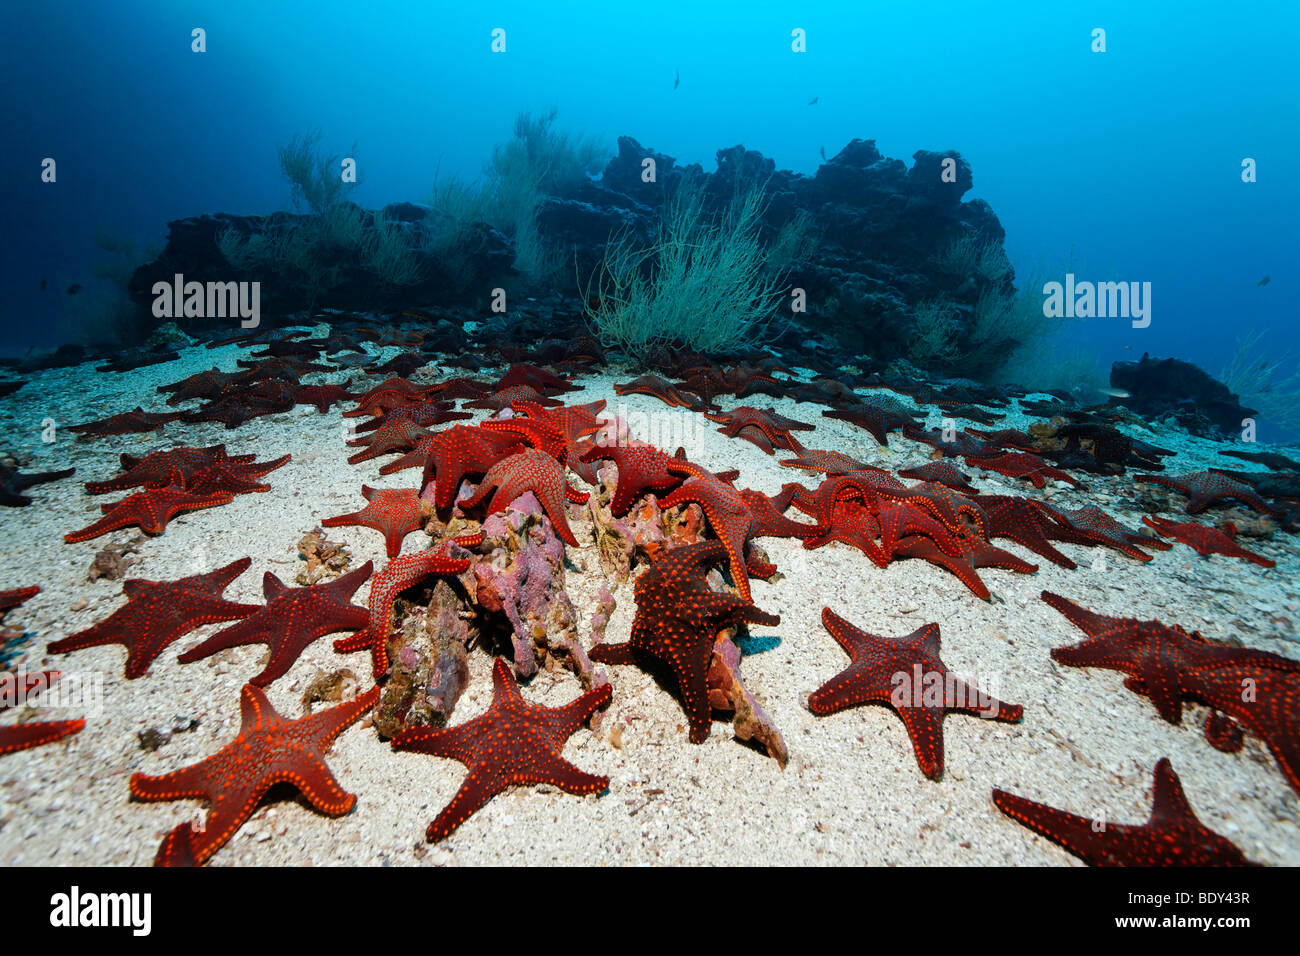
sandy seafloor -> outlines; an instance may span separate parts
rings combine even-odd
[[[1181,543],[1144,564],[1111,550],[1058,545],[1081,566],[1069,572],[1005,540],[995,543],[1040,565],[1036,575],[981,571],[995,600],[979,601],[950,573],[915,559],[879,570],[855,549],[837,543],[808,552],[796,540],[761,540],[782,573],[770,582],[753,580],[755,604],[782,617],[779,627],[753,627],[742,677],[784,734],[791,755],[787,768],[734,738],[728,723],[716,721],[706,743],[691,745],[679,702],[638,667],[609,667],[615,697],[601,736],[581,728],[565,747],[565,758],[612,781],[603,796],[575,797],[549,787],[515,789],[497,797],[439,845],[426,844],[424,828],[462,784],[465,768],[455,761],[392,751],[367,724],[355,724],[336,740],[327,762],[358,804],[348,816],[329,818],[279,790],[210,861],[212,865],[433,864],[734,864],[1079,865],[1079,860],[1000,814],[989,799],[994,787],[1112,822],[1141,823],[1149,817],[1153,765],[1168,755],[1199,818],[1261,863],[1300,865],[1300,804],[1261,741],[1250,735],[1239,754],[1219,753],[1202,736],[1205,708],[1185,703],[1182,726],[1169,725],[1113,671],[1057,666],[1047,652],[1085,636],[1038,597],[1047,588],[1101,613],[1147,617],[1298,658],[1297,541],[1279,533],[1267,542],[1241,540],[1278,563],[1272,570],[1218,555],[1203,560]],[[124,648],[116,645],[43,658],[44,645],[102,620],[123,603],[121,581],[86,581],[96,551],[139,534],[133,529],[67,545],[62,535],[91,523],[109,496],[89,497],[81,482],[116,474],[118,454],[226,442],[230,452],[294,458],[267,478],[273,490],[176,518],[160,536],[144,539],[126,576],[165,580],[208,571],[249,554],[254,564],[225,592],[229,600],[261,604],[261,574],[270,569],[290,583],[299,566],[295,543],[324,518],[361,508],[360,486],[405,487],[419,480],[415,470],[379,477],[381,459],[349,466],[342,413],[305,406],[229,430],[216,423],[167,425],[159,432],[78,442],[68,431],[43,444],[42,419],[68,425],[135,408],[166,409],[156,386],[214,366],[230,371],[247,350],[184,349],[180,360],[123,374],[94,372],[90,366],[39,373],[0,405],[6,447],[31,471],[77,466],[74,478],[34,488],[29,508],[0,508],[0,589],[39,584],[42,593],[9,614],[8,623],[34,633],[25,665],[103,674],[103,710],[68,740],[0,758],[0,864],[146,865],[166,832],[198,812],[201,802],[139,803],[127,796],[131,772],[168,773],[215,753],[237,733],[239,687],[259,670],[265,647],[243,647],[182,667],[175,658],[225,624],[201,627],[166,648],[141,680],[123,679]],[[876,705],[817,719],[800,701],[849,662],[819,621],[826,605],[867,631],[899,637],[932,620],[942,625],[942,658],[955,674],[982,679],[1004,701],[1024,704],[1025,719],[1015,726],[952,713],[944,721],[946,773],[938,783],[922,777],[900,718]],[[739,484],[775,494],[786,480],[815,485],[819,477],[783,467],[750,443],[723,437],[704,419],[645,396],[616,397],[611,386],[630,373],[585,377],[566,403],[608,398],[607,414],[645,412],[656,427],[690,427],[688,453],[702,465],[742,470]],[[818,426],[798,436],[808,448],[834,448],[893,470],[926,461],[930,449],[894,434],[883,449],[863,430],[820,415],[820,406],[759,396],[720,403],[766,406]],[[1049,496],[1068,507],[1095,502],[1133,528],[1141,525],[1136,486],[1131,479],[1079,475],[1092,490],[1046,489],[963,466],[983,490]],[[299,716],[304,688],[319,674],[346,666],[367,679],[368,655],[336,655],[332,635],[318,640],[268,692],[280,713]],[[571,508],[570,521],[583,547],[569,550],[568,584],[585,635],[603,575],[587,518]],[[1239,464],[1179,430],[1124,430],[1178,452],[1166,474]],[[471,684],[452,717],[457,724],[484,711],[491,698],[490,657],[478,649],[471,655]],[[571,673],[542,671],[523,691],[527,700],[556,707],[581,692]],[[327,534],[350,545],[356,565],[386,559],[378,532],[345,526]],[[618,603],[606,640],[626,641],[634,610],[631,583],[610,584]],[[138,732],[171,727],[179,718],[200,722],[151,753],[140,748]],[[995,427],[1022,427],[1033,419],[1015,411]],[[427,546],[418,532],[405,540],[404,553]],[[343,381],[347,372],[312,376],[308,382]],[[380,381],[352,374],[354,391]],[[672,436],[639,434],[673,450]],[[621,749],[608,735],[621,726]],[[368,583],[353,598],[364,605]]]

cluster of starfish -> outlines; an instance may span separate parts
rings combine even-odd
[[[886,379],[797,383],[771,359],[725,369],[683,359],[674,363],[675,383],[650,374],[615,388],[619,394],[644,393],[709,417],[724,435],[797,456],[780,464],[825,476],[814,489],[791,481],[774,497],[737,485],[738,472],[717,473],[651,445],[619,440],[616,424],[599,418],[606,403],[564,404],[571,380],[520,358],[494,383],[459,377],[421,386],[405,377],[424,363],[420,336],[388,339],[371,329],[356,334],[405,350],[376,370],[394,374],[365,393],[299,382],[324,352],[363,351],[348,335],[301,341],[301,334],[240,336],[238,344],[266,346],[237,372],[206,371],[163,387],[170,405],[197,398],[208,404],[192,412],[131,412],[73,428],[81,439],[154,430],[174,420],[238,423],[303,404],[351,403],[353,465],[383,459],[380,475],[420,468],[419,486],[392,490],[360,485],[365,508],[322,520],[324,526],[360,525],[382,535],[388,560],[376,573],[372,561],[328,583],[294,588],[265,571],[262,605],[234,603],[222,596],[252,559],[171,581],[126,580],[124,605],[96,625],[48,645],[52,654],[117,643],[126,646],[125,677],[141,678],[166,647],[202,625],[227,624],[178,658],[185,665],[238,645],[265,644],[269,657],[240,693],[241,728],[228,747],[188,768],[160,776],[133,774],[129,793],[138,800],[206,799],[211,807],[202,830],[184,823],[165,836],[155,861],[163,865],[203,864],[230,839],[273,783],[291,781],[322,814],[343,814],[355,805],[323,760],[331,741],[375,706],[387,675],[397,596],[430,579],[472,576],[482,531],[444,536],[432,547],[402,554],[406,537],[449,518],[483,520],[531,494],[563,543],[580,545],[566,509],[590,498],[569,476],[608,493],[609,513],[621,518],[649,494],[661,510],[698,506],[711,537],[663,550],[634,582],[635,613],[628,641],[592,647],[592,662],[668,669],[675,682],[693,744],[708,739],[711,719],[711,676],[725,633],[748,624],[775,626],[781,619],[755,606],[749,580],[778,570],[754,545],[763,536],[794,538],[811,550],[836,541],[858,549],[882,569],[898,558],[920,558],[951,571],[979,598],[991,597],[980,568],[1032,573],[1038,567],[990,542],[1008,539],[1065,568],[1076,567],[1052,542],[1110,547],[1143,562],[1170,544],[1123,525],[1095,506],[1067,510],[1037,499],[982,493],[947,458],[1043,486],[1052,479],[1084,486],[1044,458],[1032,437],[1011,429],[955,433],[923,431],[920,412],[888,396],[860,397],[857,387],[898,388]],[[1291,786],[1300,791],[1300,662],[1218,643],[1158,622],[1104,617],[1045,591],[1042,598],[1086,631],[1090,641],[1051,653],[1059,663],[1122,670],[1130,691],[1149,697],[1162,718],[1178,724],[1184,699],[1209,706],[1205,737],[1220,751],[1240,750],[1246,730],[1266,741]],[[512,786],[547,783],[574,794],[599,793],[609,779],[584,772],[562,758],[564,744],[615,692],[606,682],[557,709],[527,703],[505,661],[493,661],[493,702],[485,714],[458,726],[409,728],[392,737],[392,748],[460,760],[469,770],[461,789],[427,828],[429,840],[444,840],[494,795]],[[893,708],[909,735],[920,773],[938,781],[944,769],[943,722],[948,711],[1019,723],[1023,710],[953,676],[942,662],[937,622],[898,639],[870,634],[824,607],[821,621],[850,663],[806,698],[809,711],[823,717],[869,703]],[[174,515],[270,487],[258,480],[289,459],[262,462],[215,445],[122,456],[120,476],[85,484],[89,493],[129,492],[67,542],[81,542],[132,524],[156,535]],[[995,790],[998,809],[1094,863],[1245,862],[1237,848],[1197,822],[1166,759],[1156,769],[1155,810],[1146,826],[1088,827],[1088,820]],[[716,398],[758,393],[829,405],[824,415],[868,430],[882,446],[891,430],[933,446],[940,459],[894,474],[838,452],[806,449],[793,434],[814,426],[747,404],[723,411]],[[374,685],[346,703],[295,721],[275,713],[265,693],[319,637],[339,632],[338,653],[369,652]],[[1100,424],[1061,428],[1058,463],[1107,474],[1130,464],[1156,468],[1162,452]],[[1177,477],[1137,476],[1188,494],[1190,513],[1226,498],[1277,515],[1252,487],[1215,471]],[[987,425],[997,418],[975,407],[994,400],[976,386],[917,387],[907,394]],[[1151,518],[1146,523],[1160,534],[1271,566],[1233,543],[1235,532]],[[0,754],[80,731],[81,720],[0,730]],[[0,593],[0,610],[30,598],[28,591]],[[712,568],[729,571],[731,590],[709,581]],[[543,360],[562,369],[563,344]],[[369,579],[366,607],[350,602]],[[492,413],[475,425],[471,408]],[[791,506],[811,522],[785,516]]]

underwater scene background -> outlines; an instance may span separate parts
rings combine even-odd
[[[1300,369],[1295,4],[765,3],[654,4],[204,3],[12,4],[0,11],[0,68],[6,79],[0,334],[0,864],[300,865],[310,863],[1141,865],[1300,863],[1300,584]]]

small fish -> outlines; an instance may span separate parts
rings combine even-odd
[[[71,295],[75,295],[81,292],[84,287],[79,284],[73,283],[67,287],[66,294]]]
[[[808,102],[809,106],[817,104],[819,97],[815,96]]]
[[[819,148],[819,153],[823,162],[827,161],[824,145]]]
[[[673,88],[675,90],[679,87],[680,81],[680,72],[678,69],[676,72]]]
[[[1269,275],[1265,275],[1256,283],[1257,287],[1267,286],[1271,280]]]
[[[40,279],[40,291],[45,291],[47,287],[47,279]]]

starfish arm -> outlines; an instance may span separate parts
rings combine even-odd
[[[561,741],[565,740],[587,721],[596,710],[608,704],[612,699],[612,688],[608,683],[600,687],[587,692],[572,702],[548,713],[548,722]]]
[[[903,722],[913,746],[915,756],[923,775],[932,780],[940,780],[944,768],[943,707],[915,706],[904,706],[895,708]],[[924,693],[921,689],[913,688],[913,693]]]
[[[558,787],[568,793],[578,795],[586,795],[601,792],[608,788],[609,777],[587,773],[557,754],[542,750],[534,756],[534,762],[521,782],[533,784],[547,783]]]
[[[189,650],[179,655],[178,660],[181,664],[187,664],[210,656],[224,649],[258,643],[267,643],[268,623],[263,614],[256,614],[251,617],[219,631]]]
[[[589,652],[589,659],[595,662],[617,665],[630,665],[636,663],[632,644],[628,642],[617,644],[611,644],[602,642],[594,645]]]
[[[836,614],[825,606],[822,612],[822,622],[832,637],[851,658],[855,658],[866,647],[867,643],[860,630],[845,619]]]
[[[380,687],[372,686],[367,692],[358,695],[350,700],[301,719],[305,734],[315,741],[318,748],[323,752],[337,736],[373,708],[380,696]]]
[[[398,732],[391,740],[392,750],[400,752],[414,752],[457,760],[467,765],[472,765],[472,746],[482,726],[481,718],[476,718],[463,724],[440,728],[425,726],[413,727]]]
[[[450,835],[471,815],[486,804],[492,798],[505,788],[495,780],[490,783],[472,770],[470,774],[448,804],[429,825],[426,831],[427,839],[432,842],[438,842]]]
[[[288,782],[298,789],[314,808],[329,816],[339,816],[348,812],[354,807],[357,797],[342,788],[323,759],[314,755],[304,755],[304,759],[293,767],[284,769],[266,778],[262,783],[268,787],[280,782]]]
[[[1043,600],[1064,615],[1092,638],[1115,625],[1119,619],[1091,612],[1057,594],[1045,590],[1040,594]]]
[[[1118,824],[1106,825],[1088,818],[1056,809],[1047,805],[995,789],[992,800],[999,810],[1019,823],[1052,841],[1090,865],[1114,865],[1116,861],[1106,849],[1106,837],[1117,842],[1127,835],[1130,827]]]
[[[85,727],[85,720],[35,722],[0,728],[0,755],[6,754],[47,744],[79,732]]]
[[[153,802],[183,799],[214,799],[209,783],[213,776],[214,764],[224,756],[224,752],[185,768],[163,775],[150,775],[137,772],[132,774],[128,783],[130,794],[137,800]]]
[[[810,712],[819,716],[823,716],[835,713],[872,701],[888,701],[888,694],[869,694],[864,691],[857,668],[853,663],[849,666],[808,695],[807,706]]]

